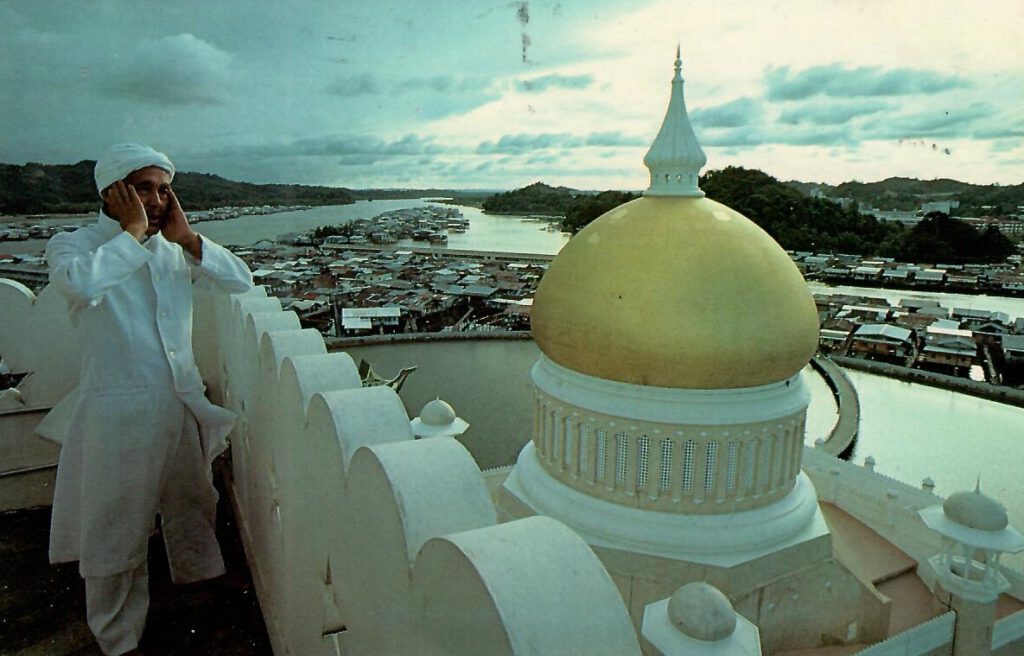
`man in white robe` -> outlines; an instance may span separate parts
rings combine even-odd
[[[229,293],[242,293],[253,286],[247,265],[224,248],[193,232],[170,186],[175,167],[166,156],[138,143],[114,146],[97,163],[94,177],[104,203],[96,224],[52,237],[46,250],[51,282],[67,298],[71,320],[78,334],[81,357],[80,385],[39,424],[38,432],[61,443],[50,536],[50,562],[79,561],[79,571],[85,580],[88,622],[104,654],[136,653],[148,609],[147,545],[158,513],[174,583],[195,582],[224,574],[224,566],[214,532],[217,497],[209,465],[222,450],[235,420],[234,414],[209,402],[194,359],[191,342],[193,284],[211,284]]]

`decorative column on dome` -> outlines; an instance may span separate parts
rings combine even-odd
[[[981,655],[990,653],[997,597],[1012,586],[999,569],[1000,554],[1024,551],[1024,535],[1009,525],[1006,510],[1000,503],[980,492],[980,484],[973,492],[963,491],[953,494],[942,504],[923,509],[919,514],[925,524],[943,537],[943,552],[928,560],[936,579],[934,593],[940,603],[956,611],[957,618],[954,629],[953,656]]]
[[[669,105],[661,128],[644,159],[644,164],[649,168],[651,177],[650,187],[644,192],[644,196],[701,197],[705,195],[699,188],[698,179],[701,168],[706,164],[707,158],[697,139],[690,122],[685,105],[680,50],[677,45],[674,75]]]

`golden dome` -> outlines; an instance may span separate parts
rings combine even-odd
[[[781,381],[798,372],[812,357],[817,347],[818,325],[815,303],[803,278],[784,250],[762,229],[736,211],[707,198],[648,196],[631,201],[599,217],[570,240],[542,278],[532,308],[532,331],[537,344],[552,361],[575,371],[608,380],[668,388],[713,389],[751,387]]]

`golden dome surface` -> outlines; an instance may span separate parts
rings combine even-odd
[[[636,199],[607,212],[575,235],[557,256],[542,279],[532,307],[531,328],[537,344],[552,361],[575,371],[608,380],[666,388],[717,389],[751,387],[781,381],[798,372],[814,354],[818,338],[817,311],[808,287],[785,251],[763,230],[738,212],[705,197],[645,197]]]

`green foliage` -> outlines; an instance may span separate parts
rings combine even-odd
[[[494,213],[525,214],[541,214],[551,216],[564,216],[574,198],[580,192],[564,187],[553,188],[539,181],[526,187],[512,191],[495,194],[484,200],[482,204],[484,211]]]
[[[93,177],[94,162],[83,161],[76,164],[64,165],[47,165],[28,163],[23,166],[0,164],[0,214],[63,213],[73,213],[96,210],[100,203]]]
[[[900,247],[899,258],[904,261],[915,262],[960,264],[965,263],[988,263],[1001,262],[1016,251],[1012,242],[995,228],[990,226],[982,233],[967,223],[954,219],[943,213],[932,212],[910,230]]]
[[[609,190],[600,193],[595,196],[577,196],[566,211],[565,218],[562,222],[562,229],[575,233],[598,217],[620,205],[634,199],[639,196],[631,192]]]
[[[807,183],[792,181],[785,183],[807,195],[816,186],[831,197],[849,197],[860,203],[866,203],[883,210],[913,211],[919,209],[923,203],[931,201],[957,200],[960,204],[955,214],[961,216],[990,216],[1005,217],[1018,213],[1017,206],[1024,206],[1024,184],[1004,186],[998,184],[986,185],[976,185],[949,179],[923,180],[898,177],[892,177],[877,182],[865,183],[853,181],[834,186],[821,183]]]
[[[23,166],[0,164],[0,214],[75,213],[96,211],[101,201],[95,188],[93,173],[95,162],[86,160],[70,165],[45,165],[30,163]],[[186,210],[201,210],[226,206],[336,205],[353,203],[353,199],[348,189],[276,184],[260,185],[231,181],[212,174],[179,172],[175,176],[173,185]]]
[[[351,237],[356,233],[355,226],[351,221],[336,225],[326,225],[315,228],[313,232],[313,239],[319,242],[323,241],[326,237],[333,236],[341,236],[347,238]]]
[[[764,229],[787,250],[852,253],[879,256],[895,256],[903,229],[899,224],[881,222],[873,217],[863,215],[853,208],[844,208],[831,201],[806,197],[799,191],[760,171],[727,166],[726,169],[710,171],[701,178],[701,187],[709,197],[734,209],[752,220]]]

